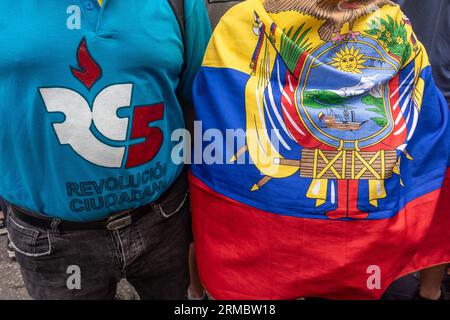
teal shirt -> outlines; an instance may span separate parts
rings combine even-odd
[[[171,150],[176,142],[171,142],[171,132],[185,126],[178,97],[188,105],[192,102],[192,82],[201,64],[211,31],[203,0],[185,0],[185,17],[186,33],[184,42],[175,16],[167,0],[104,0],[101,7],[97,1],[58,0],[18,0],[0,2],[0,114],[0,194],[9,202],[48,216],[75,221],[89,221],[103,218],[115,211],[142,206],[156,200],[176,179],[182,168],[171,161]]]

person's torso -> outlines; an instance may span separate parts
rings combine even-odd
[[[170,161],[171,140],[170,133],[175,129],[184,127],[182,112],[176,96],[176,92],[183,63],[183,43],[177,19],[166,0],[139,0],[129,1],[105,0],[101,8],[95,1],[33,1],[0,2],[0,95],[2,103],[0,107],[1,128],[0,133],[0,192],[8,201],[40,213],[70,220],[92,220],[104,217],[114,211],[140,206],[155,200],[175,180],[182,168]]]
[[[203,155],[205,162],[192,165],[193,174],[214,191],[224,196],[268,212],[303,218],[358,219],[384,219],[394,217],[413,192],[430,192],[431,187],[422,188],[418,176],[410,174],[426,154],[425,148],[418,152],[419,146],[432,127],[425,129],[420,111],[425,95],[436,96],[423,88],[430,72],[428,60],[421,44],[417,40],[407,19],[395,4],[375,1],[364,5],[341,1],[342,7],[327,1],[299,2],[285,0],[249,0],[235,6],[227,12],[216,27],[194,88],[196,115],[202,122],[204,134],[221,131],[226,142],[223,148],[213,154],[209,145]],[[429,185],[440,185],[441,181],[440,171],[432,175],[433,166],[427,166],[422,172],[429,170]],[[437,147],[436,158],[443,157]],[[431,139],[426,144],[431,145],[436,142]],[[430,115],[435,111],[431,109],[426,111]],[[234,133],[236,139],[228,139]]]

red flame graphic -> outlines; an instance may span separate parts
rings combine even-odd
[[[90,90],[93,85],[99,80],[102,74],[102,70],[90,54],[87,46],[85,38],[83,38],[78,48],[77,53],[77,57],[78,63],[80,67],[79,69],[71,67],[72,74]]]

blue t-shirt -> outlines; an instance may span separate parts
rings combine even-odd
[[[171,161],[171,150],[176,141],[171,142],[171,133],[178,128],[184,128],[183,114],[177,95],[188,104],[192,101],[192,83],[201,63],[211,30],[203,0],[185,0],[185,23],[186,31],[184,45],[178,21],[167,0],[104,0],[101,7],[97,1],[57,0],[17,0],[0,2],[0,149],[0,194],[11,203],[45,215],[73,221],[89,221],[103,218],[115,211],[142,206],[155,200],[174,182],[182,168]]]

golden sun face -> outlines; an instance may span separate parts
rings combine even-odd
[[[354,45],[349,49],[347,45],[344,50],[342,47],[339,52],[336,52],[335,56],[332,61],[333,61],[331,65],[341,71],[358,74],[363,72],[360,71],[366,67],[362,64],[367,61],[363,59],[364,55],[359,53],[360,49],[355,50]]]

